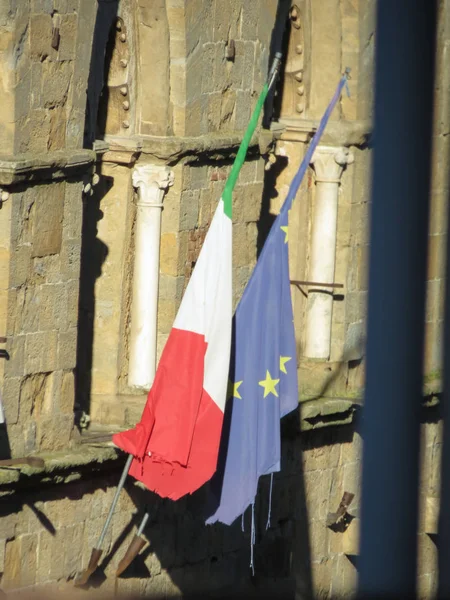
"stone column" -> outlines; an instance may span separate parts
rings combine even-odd
[[[173,174],[168,167],[148,164],[136,166],[132,178],[134,187],[138,189],[135,242],[135,248],[130,343],[128,382],[130,387],[148,390],[152,384],[156,368],[157,330],[157,319],[161,218],[162,203],[165,192],[173,183]]]
[[[348,149],[325,146],[318,146],[311,161],[316,174],[316,188],[312,227],[309,269],[309,281],[321,283],[333,283],[335,266],[338,198],[340,180],[344,167],[355,159]],[[332,309],[333,299],[333,288],[318,286],[309,290],[306,323],[305,357],[328,360],[330,353]]]

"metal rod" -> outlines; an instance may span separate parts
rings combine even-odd
[[[366,385],[362,429],[364,443],[362,489],[361,536],[359,571],[359,598],[415,597],[417,541],[420,428],[420,412],[422,388],[430,169],[433,97],[434,47],[436,24],[435,0],[378,0],[377,7],[375,78],[375,135],[371,212]]]
[[[276,52],[273,61],[272,66],[269,73],[268,82],[268,89],[270,90],[274,84],[278,76],[281,64],[282,57],[282,53],[278,52]]]
[[[341,288],[345,288],[343,284],[333,283],[323,283],[307,281],[293,280],[289,282],[294,285],[312,286],[317,287]]]
[[[121,492],[125,484],[126,479],[133,460],[133,455],[129,455],[126,462],[113,499],[108,515],[99,538],[96,548],[101,549],[108,529],[110,525],[113,515],[115,509]]]
[[[137,532],[137,536],[141,536],[149,519],[149,512],[147,511],[144,515],[144,516],[139,527]]]

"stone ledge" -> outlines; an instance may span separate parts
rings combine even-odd
[[[108,150],[102,156],[102,161],[124,164],[133,164],[141,156],[149,157],[153,161],[171,165],[180,161],[187,162],[198,160],[198,154],[206,155],[210,160],[220,160],[234,155],[242,142],[243,132],[232,131],[225,133],[221,132],[207,134],[195,137],[184,137],[136,136],[129,138],[108,136],[104,139],[108,146]],[[274,133],[265,129],[253,135],[249,147],[250,151],[258,148],[259,154],[264,154],[274,140]],[[103,141],[98,141],[94,147],[99,149]]]
[[[319,429],[326,427],[344,425],[352,423],[356,413],[361,408],[361,402],[355,399],[343,398],[331,398],[323,397],[321,398],[305,400],[299,403],[301,430],[305,431]]]
[[[349,398],[327,397],[321,397],[307,398],[299,402],[300,422],[301,431],[305,431],[319,429],[326,427],[344,425],[352,423],[357,413],[363,409],[363,398]],[[422,401],[422,420],[426,421],[429,417],[433,415],[433,411],[439,411],[440,399],[442,391],[442,387],[440,378],[435,380],[424,383]]]
[[[64,451],[38,455],[45,460],[45,468],[34,468],[26,465],[17,467],[0,467],[0,497],[8,495],[14,492],[19,488],[38,487],[45,485],[51,485],[67,483],[80,479],[85,475],[91,478],[97,472],[111,469],[111,465],[115,464],[119,468],[125,461],[125,455],[121,452],[111,442],[89,443]]]
[[[20,155],[0,156],[0,186],[8,186],[25,182],[31,182],[41,180],[52,180],[70,177],[93,168],[96,160],[96,152],[89,150],[75,150],[71,151],[64,151],[50,152],[39,156],[31,155]]]
[[[370,121],[363,120],[347,121],[342,120],[338,121],[329,121],[321,139],[321,144],[328,144],[334,146],[364,146],[369,142],[372,131],[372,126]],[[319,126],[319,120],[311,120],[292,117],[288,118],[280,119],[279,123],[275,123],[272,127],[274,134],[278,139],[290,141],[308,142]]]

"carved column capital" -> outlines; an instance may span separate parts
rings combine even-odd
[[[313,166],[316,174],[316,182],[340,183],[341,176],[345,166],[354,162],[354,155],[349,149],[344,147],[318,146],[311,160]]]
[[[167,188],[173,185],[174,181],[174,175],[170,168],[166,166],[147,164],[136,165],[133,171],[132,178],[133,186],[140,190],[140,204],[151,205],[157,206],[161,204],[164,193]]]

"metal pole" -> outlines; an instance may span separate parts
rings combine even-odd
[[[364,439],[359,597],[413,597],[415,593],[418,507],[420,416],[422,388],[424,323],[433,92],[434,50],[436,22],[435,0],[379,0],[377,10],[375,97],[375,141],[372,190],[366,388],[362,430]]]
[[[440,514],[439,514],[438,593],[438,598],[450,598],[450,590],[450,470],[450,234],[450,212],[447,216],[447,240],[444,331],[443,340],[443,388],[442,399],[443,433],[443,446],[441,472]],[[440,85],[436,85],[437,95],[435,100],[437,108],[434,122],[438,124],[434,135],[440,135],[435,141],[435,156],[450,156],[450,139],[445,136],[449,107],[450,71],[447,61],[448,51],[448,41],[450,37],[450,2],[441,2],[439,6],[439,33],[436,70]],[[450,204],[450,173],[446,174],[439,183],[446,190],[447,210]]]
[[[85,585],[98,566],[99,561],[103,551],[102,547],[106,534],[111,522],[120,494],[125,484],[126,479],[133,460],[133,455],[129,455],[126,462],[122,473],[106,520],[98,540],[96,547],[93,548],[89,562],[88,567],[80,574],[76,577],[74,584],[79,587]]]

